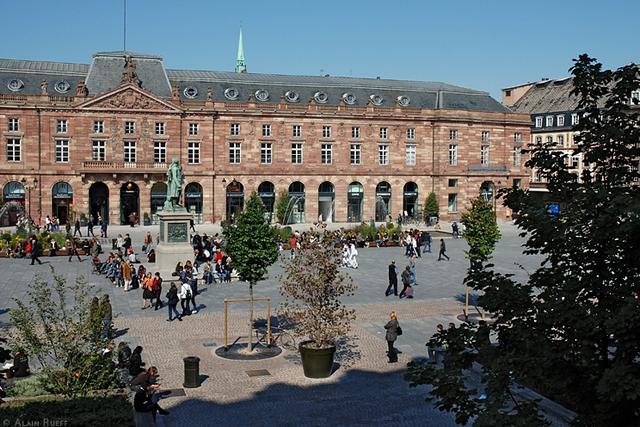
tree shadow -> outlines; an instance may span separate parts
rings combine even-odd
[[[480,294],[471,292],[469,294],[469,305],[474,306],[478,306]],[[461,293],[454,296],[455,300],[459,302],[464,303],[466,302],[466,297],[465,293]]]
[[[276,425],[290,426],[295,425],[315,426],[334,425],[363,425],[372,426],[411,425],[452,427],[457,426],[451,414],[439,411],[430,403],[425,403],[426,388],[409,388],[409,384],[403,380],[404,366],[398,365],[397,369],[381,372],[358,370],[349,370],[337,380],[318,380],[304,379],[304,384],[273,383],[263,387],[261,382],[243,385],[251,387],[249,397],[241,400],[224,398],[225,403],[216,400],[216,395],[209,394],[209,399],[166,396],[160,405],[172,413],[163,420],[167,426],[179,425],[181,420],[189,420],[189,425],[211,425],[212,420],[229,425],[271,426]],[[240,387],[240,384],[230,384],[224,387]],[[267,413],[259,408],[268,408]],[[298,375],[303,376],[301,367]]]
[[[129,330],[128,326],[127,328],[119,329],[118,329],[114,332],[113,337],[115,339],[123,336],[127,334]]]

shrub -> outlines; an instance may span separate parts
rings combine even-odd
[[[2,416],[4,424],[13,426],[42,425],[44,415],[51,425],[63,425],[67,427],[106,426],[106,425],[128,427],[134,427],[133,409],[126,393],[106,396],[94,396],[69,399],[64,399],[54,396],[28,400],[13,401],[2,405]]]

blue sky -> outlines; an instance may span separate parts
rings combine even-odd
[[[596,57],[607,67],[618,67],[627,63],[640,61],[640,0],[566,0],[525,2],[516,0],[366,1],[344,0],[303,1],[128,0],[127,50],[162,55],[168,68],[233,70],[239,26],[243,26],[247,66],[250,72],[315,75],[324,74],[348,76],[440,81],[488,91],[499,100],[500,88],[542,78],[558,78],[566,76],[574,58],[582,52]],[[123,46],[123,0],[21,0],[3,3],[2,42],[0,57],[90,63],[93,52],[121,50]]]

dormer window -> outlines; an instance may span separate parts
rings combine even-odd
[[[328,99],[328,95],[326,93],[322,92],[319,91],[314,94],[314,98],[315,102],[322,104],[327,103]]]
[[[190,99],[193,99],[197,97],[198,91],[195,87],[191,86],[187,87],[186,87],[183,92],[184,96]]]
[[[285,94],[285,99],[287,102],[294,103],[299,101],[299,95],[297,92],[293,91],[287,91]]]
[[[54,85],[54,89],[59,93],[63,94],[68,92],[71,87],[70,83],[65,80],[61,80],[63,81],[59,81]]]
[[[377,94],[373,94],[369,96],[371,101],[374,105],[378,106],[382,104],[384,100],[383,97]]]
[[[7,86],[10,91],[15,92],[21,91],[24,87],[24,83],[22,80],[18,79],[12,79],[8,82]]]
[[[262,89],[255,91],[255,97],[258,101],[262,102],[266,102],[269,98],[269,92],[263,89]]]
[[[224,94],[225,98],[229,99],[230,100],[237,100],[239,96],[239,90],[233,87],[231,87],[226,89],[225,88]]]

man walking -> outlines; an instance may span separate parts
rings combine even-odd
[[[78,234],[82,237],[81,231],[81,227],[79,219],[76,219],[74,226],[74,232],[73,237],[75,237],[77,233]]]
[[[427,252],[431,253],[431,247],[432,239],[430,234],[427,230],[427,232],[423,233],[421,238],[424,248],[423,247],[423,252]]]
[[[87,238],[90,235],[94,237],[95,237],[95,235],[93,231],[94,224],[93,219],[89,219],[87,223]]]
[[[393,293],[396,297],[398,295],[397,288],[397,268],[395,264],[395,260],[392,260],[388,267],[388,273],[389,283],[388,287],[385,292],[385,296],[389,296],[391,294],[391,290],[393,287]]]
[[[438,262],[442,260],[442,257],[444,257],[449,261],[450,259],[448,255],[446,255],[446,247],[445,243],[443,239],[440,239],[440,246]]]
[[[74,239],[70,239],[68,246],[69,252],[69,257],[68,261],[71,262],[72,260],[73,255],[76,255],[79,262],[83,261],[82,260],[79,255],[77,251],[77,247],[76,243]]]
[[[399,297],[402,298],[405,296],[405,293],[410,286],[411,282],[411,276],[410,267],[408,264],[405,269],[402,273],[401,278],[403,284],[403,288],[401,292],[400,293]]]
[[[34,234],[31,240],[30,244],[31,248],[31,265],[34,265],[35,260],[36,261],[41,265],[42,263],[40,259],[38,258],[40,250],[40,246],[37,239]]]

